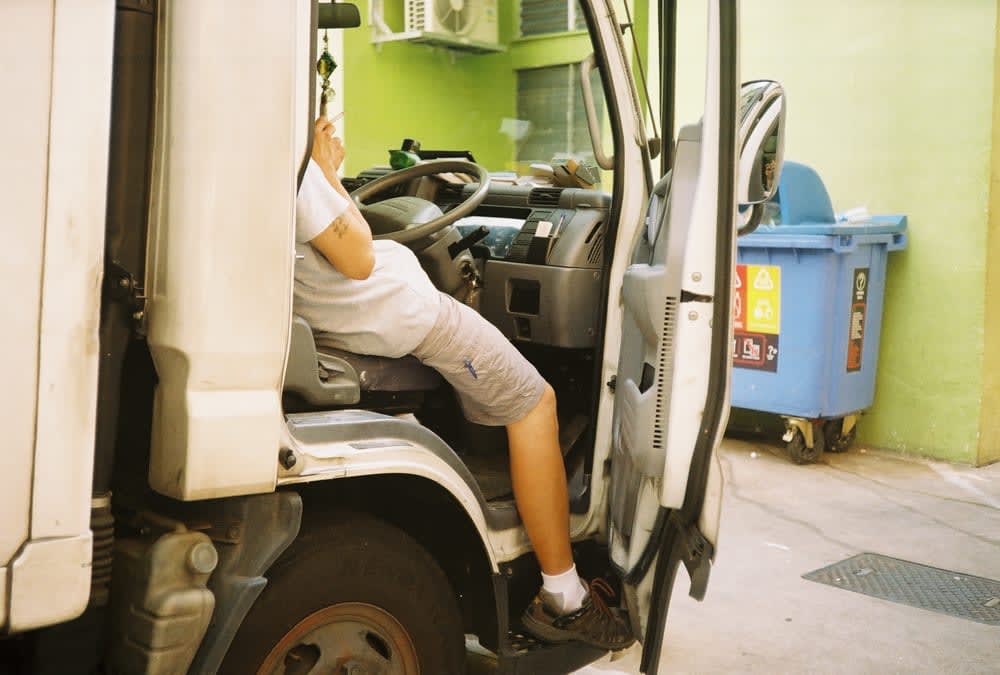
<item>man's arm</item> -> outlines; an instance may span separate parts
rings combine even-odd
[[[344,276],[354,279],[366,279],[371,273],[374,267],[371,232],[364,219],[354,213],[349,208],[343,215],[337,218],[322,232],[308,243],[315,248]]]
[[[354,279],[365,279],[370,275],[374,265],[371,230],[340,181],[337,173],[344,156],[344,150],[340,139],[333,136],[334,128],[330,122],[322,118],[316,122],[311,158],[322,172],[322,178],[314,174],[313,167],[309,168],[301,186],[299,199],[318,200],[328,205],[329,213],[337,213],[336,217],[319,233],[308,240],[342,275]],[[332,188],[337,197],[329,193]],[[326,185],[320,184],[324,177]]]

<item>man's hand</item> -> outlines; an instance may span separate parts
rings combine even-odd
[[[311,157],[319,166],[330,183],[335,187],[340,184],[338,173],[340,167],[344,159],[345,153],[341,138],[334,136],[336,128],[331,121],[321,117],[315,122],[313,143]]]

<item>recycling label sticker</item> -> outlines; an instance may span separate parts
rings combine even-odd
[[[853,278],[847,352],[847,361],[846,368],[847,372],[856,372],[861,370],[867,307],[869,274],[869,268],[855,268]]]
[[[734,337],[733,352],[734,366],[776,372],[777,368],[780,325],[781,302],[780,298],[781,274],[780,266],[746,265],[737,265],[734,301]]]

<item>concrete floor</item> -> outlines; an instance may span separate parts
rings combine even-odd
[[[664,673],[1000,673],[1000,628],[898,604],[803,580],[801,575],[865,551],[994,579],[1000,579],[1000,464],[977,469],[911,459],[858,449],[842,455],[827,454],[819,465],[793,466],[779,445],[727,439],[720,454],[727,480],[719,552],[705,601],[699,604],[686,596],[687,578],[680,572],[668,621]],[[613,663],[596,664],[580,672],[592,675],[638,672],[638,653],[627,653]]]

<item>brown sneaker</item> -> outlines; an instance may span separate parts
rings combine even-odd
[[[602,649],[617,651],[631,645],[634,641],[630,627],[617,611],[606,604],[616,596],[608,583],[599,577],[591,582],[588,595],[580,609],[566,614],[561,614],[554,607],[558,604],[555,598],[543,588],[524,612],[522,622],[525,629],[535,637],[543,641],[555,643],[577,641]]]

